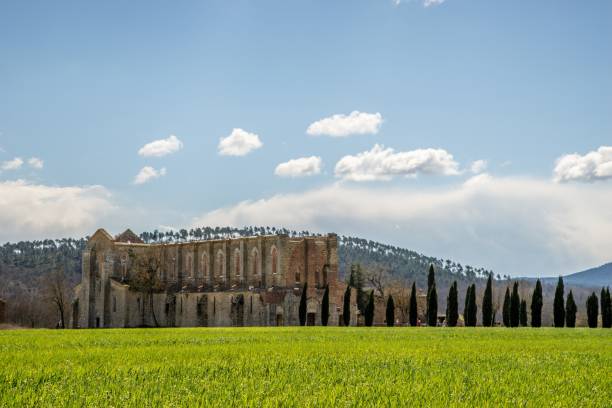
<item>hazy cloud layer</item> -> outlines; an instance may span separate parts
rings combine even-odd
[[[340,159],[336,165],[335,170],[335,176],[346,180],[357,181],[390,180],[395,176],[415,176],[420,173],[426,174],[453,175],[459,174],[459,164],[454,160],[452,155],[443,149],[421,149],[403,152],[396,152],[392,149],[377,144],[371,150],[354,155],[347,155]]]
[[[320,174],[322,166],[322,158],[315,156],[307,157],[289,160],[288,162],[285,162],[278,165],[275,170],[275,175],[283,177],[302,177]]]
[[[175,135],[171,135],[165,139],[156,140],[145,145],[138,151],[138,155],[145,157],[162,157],[176,152],[183,148],[183,144]]]
[[[423,3],[424,7],[428,7],[435,6],[439,5],[445,2],[445,0],[424,0]]]
[[[145,166],[139,172],[134,179],[133,183],[137,185],[143,184],[155,179],[166,175],[166,169],[162,168],[158,170],[150,166]]]
[[[220,155],[233,156],[244,156],[254,150],[261,148],[263,144],[257,134],[251,133],[239,128],[234,128],[229,136],[220,139],[218,147],[218,151]]]
[[[15,242],[22,239],[34,239],[68,237],[80,237],[90,233],[101,225],[101,219],[114,210],[109,192],[101,186],[65,187],[49,186],[29,183],[25,181],[5,181],[0,184],[0,241],[11,241]]]
[[[382,117],[380,113],[366,113],[357,111],[353,111],[349,115],[337,114],[317,121],[311,124],[307,129],[307,135],[316,136],[347,137],[352,135],[377,134],[382,123]]]
[[[570,182],[574,181],[581,182],[590,182],[604,180],[612,178],[612,147],[608,146],[602,146],[596,151],[592,151],[584,155],[574,154],[564,155],[557,160],[554,172],[554,179],[558,182]]]
[[[17,170],[21,168],[24,162],[22,158],[17,157],[11,160],[5,161],[1,164],[0,169],[6,171],[10,171]]]
[[[193,225],[276,225],[298,230],[305,229],[355,235],[417,250],[429,254],[494,269],[502,274],[538,276],[572,272],[610,261],[610,245],[612,234],[612,191],[585,185],[556,184],[545,180],[510,178],[497,179],[482,173],[462,184],[450,188],[421,190],[378,188],[358,188],[349,185],[339,184],[299,194],[283,194],[256,201],[246,201],[233,206],[210,212],[195,220]]]

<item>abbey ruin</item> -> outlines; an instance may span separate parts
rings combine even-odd
[[[259,236],[244,238],[198,241],[194,242],[145,244],[129,230],[114,238],[101,228],[90,239],[82,257],[82,281],[76,288],[72,311],[72,328],[114,327],[233,326],[279,326],[299,324],[299,305],[304,285],[307,281],[307,325],[321,325],[321,303],[325,287],[329,284],[329,325],[338,325],[341,320],[343,295],[346,285],[338,280],[337,238],[335,234],[319,237],[305,237],[295,238],[284,235]],[[356,306],[352,295],[352,320],[356,315]]]

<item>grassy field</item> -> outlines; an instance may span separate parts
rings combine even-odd
[[[250,406],[351,406],[355,405],[422,406],[612,406],[612,330],[564,329],[454,329],[410,328],[307,328],[178,329],[143,329],[58,331],[40,330],[0,332],[0,406]]]

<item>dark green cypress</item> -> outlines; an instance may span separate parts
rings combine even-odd
[[[542,288],[541,284],[540,279],[538,279],[535,286],[532,297],[531,308],[531,326],[537,328],[541,327],[541,313],[543,305],[543,299]]]
[[[395,306],[393,298],[391,295],[389,295],[386,308],[386,322],[388,327],[393,327],[395,322]]]
[[[574,328],[576,324],[576,317],[577,307],[575,303],[572,291],[570,290],[567,298],[566,305],[565,315],[566,321],[566,326],[569,328]]]
[[[428,319],[428,325],[432,327],[437,327],[437,313],[438,301],[436,288],[435,281],[428,296],[428,311],[427,315]]]
[[[465,303],[464,314],[465,326],[472,327],[476,326],[477,314],[476,298],[475,291],[475,284],[468,286],[466,293],[466,298]]]
[[[447,298],[447,309],[446,314],[447,326],[452,327],[456,327],[458,319],[458,300],[457,283],[458,282],[454,281],[449,290],[449,294]]]
[[[609,287],[607,287],[605,292],[605,296],[606,300],[604,303],[602,311],[602,327],[605,328],[612,328],[612,300],[610,296],[610,291]],[[603,319],[603,318],[604,308],[606,312],[606,319],[604,324]]]
[[[299,311],[299,319],[301,327],[306,325],[307,305],[307,283],[305,283],[303,289],[300,300]]]
[[[431,318],[429,313],[434,312],[431,308],[431,305],[435,302],[430,302],[430,296],[432,291],[435,287],[435,273],[433,264],[430,264],[428,275],[428,280],[427,303],[427,308],[426,315],[429,326],[433,320],[437,320],[437,297],[436,298],[435,307],[435,312],[432,320],[432,316]],[[436,294],[437,295],[437,291]]]
[[[527,305],[526,300],[522,299],[520,306],[520,325],[524,327],[526,327],[528,323],[527,309]]]
[[[560,328],[564,327],[565,319],[564,291],[564,286],[562,277],[559,277],[558,283],[556,288],[554,300],[554,311],[553,309],[554,317],[554,327]]]
[[[597,328],[598,324],[598,306],[599,308],[597,296],[594,291],[588,298],[586,303],[587,311],[587,316],[588,326],[591,328]]]
[[[514,282],[510,303],[510,323],[511,327],[518,327],[520,320],[520,298],[518,292],[518,282]]]
[[[409,309],[409,321],[411,326],[415,326],[417,325],[418,315],[416,287],[416,284],[413,282],[410,298]]]
[[[374,292],[373,289],[370,293],[367,304],[365,310],[365,325],[369,327],[373,325],[374,311],[375,305],[374,296]]]
[[[482,323],[484,327],[491,327],[493,324],[493,303],[492,298],[493,300],[492,287],[492,274],[489,274],[485,291],[483,295],[482,312]]]
[[[345,326],[349,326],[350,324],[350,317],[351,311],[350,313],[351,291],[351,286],[347,286],[346,290],[345,290],[343,306],[343,321]]]
[[[508,286],[505,293],[505,294],[503,306],[503,323],[505,327],[510,327],[510,292]]]
[[[322,326],[326,326],[328,325],[329,317],[329,285],[326,285],[324,293],[322,300],[321,313],[321,320]]]

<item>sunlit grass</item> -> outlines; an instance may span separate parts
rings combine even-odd
[[[612,330],[566,329],[534,329],[318,328],[173,329],[133,329],[58,331],[41,330],[0,332],[0,406],[257,406],[332,405],[451,406],[593,406],[610,407],[612,403]]]

